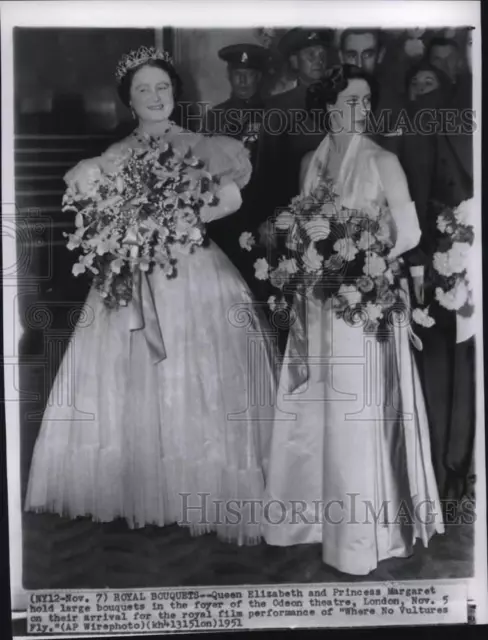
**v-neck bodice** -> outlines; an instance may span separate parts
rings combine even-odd
[[[384,192],[377,166],[377,160],[378,154],[382,153],[382,149],[375,143],[364,135],[355,134],[352,138],[340,164],[337,178],[333,182],[343,205],[349,208],[361,208],[373,202],[384,202]],[[331,151],[331,139],[328,135],[320,145],[311,161],[305,180],[303,191],[309,193],[316,188],[319,182],[327,178],[327,166]]]

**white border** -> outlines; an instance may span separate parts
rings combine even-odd
[[[473,41],[474,104],[477,111],[478,133],[475,137],[475,195],[481,212],[481,137],[480,133],[481,61],[480,2],[408,1],[363,1],[341,0],[304,1],[266,0],[241,2],[183,0],[150,2],[117,1],[103,2],[0,2],[2,46],[2,122],[3,126],[2,167],[3,203],[15,202],[13,134],[14,123],[12,30],[14,26],[87,27],[122,27],[161,28],[165,26],[198,28],[317,25],[339,28],[351,26],[351,15],[355,26],[377,26],[395,28],[476,26]],[[12,400],[18,388],[16,366],[5,366],[6,409],[7,433],[7,460],[11,557],[11,586],[13,609],[25,609],[27,597],[21,586],[22,567],[19,444],[19,418],[17,401]],[[469,585],[471,595],[478,605],[477,616],[479,621],[488,622],[487,591],[486,521],[485,513],[486,497],[484,477],[479,477],[477,485],[477,515],[475,555],[476,577]],[[477,372],[477,469],[484,469],[484,420],[483,345],[481,291],[481,244],[477,256],[478,291]],[[13,336],[20,337],[22,332],[18,312],[14,304],[17,291],[17,280],[5,278],[3,290],[4,313],[4,338],[6,361],[15,364],[16,347],[13,343]],[[15,239],[6,228],[2,228],[4,271],[17,261]]]

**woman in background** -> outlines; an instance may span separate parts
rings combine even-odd
[[[437,212],[432,206],[432,200],[453,207],[473,196],[472,168],[473,164],[472,135],[462,124],[468,118],[462,112],[459,95],[455,95],[449,78],[440,70],[425,61],[410,71],[407,77],[409,119],[421,127],[404,137],[402,160],[423,233],[420,247],[406,256],[410,265],[415,265],[414,288],[417,301],[422,304],[430,304],[434,298],[432,283],[432,257],[437,248],[438,234],[436,223]],[[456,314],[434,304],[431,310],[437,324],[428,329],[417,329],[424,347],[418,358],[422,376],[431,433],[433,461],[441,497],[460,499],[466,494],[470,466],[472,458],[474,433],[474,336],[464,334],[464,328]],[[441,108],[456,114],[455,121],[443,119]],[[465,108],[471,101],[471,95],[465,95],[463,99]],[[458,128],[457,134],[452,131],[453,125]]]

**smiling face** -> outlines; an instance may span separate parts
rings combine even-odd
[[[350,79],[346,89],[339,93],[335,104],[327,107],[330,114],[331,120],[330,124],[332,133],[348,132],[353,133],[360,133],[364,131],[366,127],[368,117],[371,110],[371,89],[367,81],[359,78]]]
[[[411,101],[415,100],[418,96],[427,94],[439,88],[440,84],[436,75],[433,71],[427,70],[419,70],[413,77],[410,82],[409,89],[409,97]]]
[[[170,77],[164,70],[156,67],[145,66],[137,70],[132,79],[130,91],[130,105],[134,111],[139,120],[143,122],[161,122],[167,120],[173,111],[174,107],[174,102],[173,89]]]
[[[300,79],[306,83],[310,83],[318,81],[323,78],[326,70],[327,60],[327,51],[324,45],[319,44],[308,47],[302,49],[290,57],[292,67],[298,72]]]

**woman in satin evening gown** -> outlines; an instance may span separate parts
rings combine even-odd
[[[131,330],[131,305],[111,311],[92,287],[51,392],[32,460],[25,510],[55,513],[72,518],[84,515],[102,523],[123,517],[131,528],[175,523],[189,527],[193,536],[215,530],[221,539],[239,544],[256,544],[261,538],[261,524],[239,511],[240,501],[262,499],[270,436],[274,387],[271,354],[263,322],[253,311],[249,290],[233,265],[216,244],[198,248],[191,256],[178,252],[177,277],[169,280],[159,268],[147,276],[155,307],[167,357],[155,364],[143,330]],[[138,53],[139,64],[122,68],[118,94],[139,120],[134,134],[113,146],[99,158],[84,161],[68,174],[65,180],[77,183],[95,166],[103,167],[132,147],[143,147],[155,138],[203,159],[210,173],[222,175],[218,206],[201,210],[204,222],[238,211],[241,204],[240,189],[249,179],[252,167],[242,143],[222,136],[211,139],[182,129],[169,119],[174,109],[179,80],[169,59],[159,52]],[[73,388],[73,402],[58,405],[54,391],[64,384]],[[234,514],[228,514],[224,503],[233,500]]]
[[[378,342],[375,336],[365,334],[362,325],[351,325],[335,316],[330,299],[324,303],[308,297],[304,319],[308,341],[307,373],[297,384],[290,362],[300,342],[295,323],[291,327],[279,384],[276,417],[273,432],[265,503],[268,511],[263,534],[268,544],[283,546],[307,543],[321,543],[323,562],[349,575],[368,575],[385,558],[411,556],[417,537],[426,545],[433,535],[444,531],[437,488],[433,470],[425,405],[411,346],[418,341],[410,326],[394,326],[390,341]],[[388,259],[400,263],[402,254],[416,246],[420,237],[419,225],[403,172],[395,155],[384,150],[362,133],[375,95],[374,81],[354,67],[344,66],[333,69],[324,81],[309,91],[312,107],[327,108],[329,133],[314,153],[305,156],[302,163],[301,191],[308,195],[323,178],[332,179],[341,202],[345,207],[361,210],[374,203],[387,204],[391,212],[391,229],[396,242]],[[401,289],[404,299],[409,302],[405,275]]]

